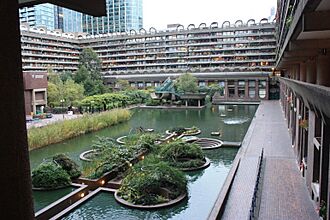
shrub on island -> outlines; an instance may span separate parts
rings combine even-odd
[[[58,154],[54,156],[53,157],[53,161],[64,169],[69,175],[71,179],[73,179],[78,178],[81,174],[81,172],[78,165],[71,159],[66,155],[64,154]]]
[[[163,145],[159,153],[160,157],[171,165],[177,168],[196,168],[201,166],[206,163],[205,162],[205,157],[203,152],[200,146],[197,145],[192,143],[188,143],[178,140],[180,141],[176,141]]]
[[[179,197],[187,193],[187,180],[184,174],[180,171],[170,166],[165,162],[158,159],[154,157],[148,157],[148,158],[135,165],[130,172],[124,179],[122,185],[118,191],[117,194],[120,198],[132,204],[148,206],[166,203]]]
[[[34,188],[51,189],[55,189],[67,186],[71,184],[71,181],[70,176],[62,167],[58,165],[53,162],[45,162],[41,164],[36,168],[36,169],[32,171],[32,185]]]

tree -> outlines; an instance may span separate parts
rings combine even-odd
[[[76,103],[84,98],[84,86],[76,83],[71,79],[66,80],[63,84],[63,82],[58,75],[50,75],[49,78],[47,93],[48,93],[48,105],[51,106],[60,106],[61,104],[60,100],[65,100],[64,105],[69,105],[74,104],[72,105],[78,104]]]
[[[81,53],[79,59],[79,68],[73,78],[75,82],[83,85],[85,93],[83,93],[87,96],[89,96],[97,94],[101,94],[107,91],[107,88],[104,86],[101,73],[101,61],[98,57],[96,53],[90,48],[85,48]]]
[[[121,79],[117,81],[117,85],[120,90],[124,90],[131,89],[131,88],[128,81],[127,80],[123,80]]]
[[[196,93],[198,92],[197,79],[197,78],[188,73],[184,73],[186,74],[181,75],[177,80],[175,84],[176,87],[178,92],[183,93]]]

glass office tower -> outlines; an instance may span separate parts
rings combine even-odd
[[[82,32],[82,13],[78,12],[68,9],[57,6],[48,3],[46,4],[42,4],[31,7],[25,7],[19,10],[20,21],[23,23],[27,23],[31,26],[39,27],[42,26],[46,27],[49,30],[60,29],[65,32]]]
[[[129,31],[133,29],[138,31],[143,25],[143,19],[142,0],[106,0],[107,10],[107,16],[101,17],[95,17],[87,15],[83,15],[83,31],[92,34],[96,34],[118,32],[122,32]]]

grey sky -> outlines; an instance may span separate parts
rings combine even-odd
[[[167,24],[174,24],[178,23],[182,24],[186,27],[190,23],[197,25],[204,22],[208,25],[215,21],[221,23],[226,20],[233,21],[240,19],[244,22],[251,18],[252,18],[258,21],[262,18],[270,16],[272,6],[276,8],[276,0],[143,0],[144,26],[147,29],[152,26],[159,30],[165,29]]]

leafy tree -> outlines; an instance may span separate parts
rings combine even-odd
[[[117,81],[118,88],[121,90],[125,90],[132,89],[132,87],[130,87],[129,82],[126,80],[121,80],[121,79]]]
[[[64,82],[70,79],[74,79],[73,78],[72,72],[68,71],[64,71],[63,73],[60,73],[60,77],[63,82]]]
[[[51,106],[60,106],[61,104],[60,100],[65,100],[64,104],[65,106],[73,104],[75,105],[80,100],[84,98],[84,89],[83,85],[78,84],[73,81],[73,80],[69,78],[64,82],[62,81],[60,76],[57,74],[51,73],[48,77],[48,91],[47,89],[48,97],[48,104]]]
[[[65,102],[69,105],[76,105],[78,101],[84,98],[84,89],[83,85],[75,83],[72,79],[68,79],[64,84],[63,87],[63,93],[65,98]]]
[[[97,94],[101,94],[107,91],[107,90],[103,83],[101,72],[101,61],[98,57],[96,53],[90,48],[85,48],[81,53],[79,59],[79,68],[73,78],[76,83],[79,83],[83,85],[85,90],[85,95],[89,96]]]
[[[177,80],[175,85],[177,89],[178,92],[183,93],[197,93],[198,91],[197,80],[198,79],[190,74],[186,73],[182,75],[181,75]]]

